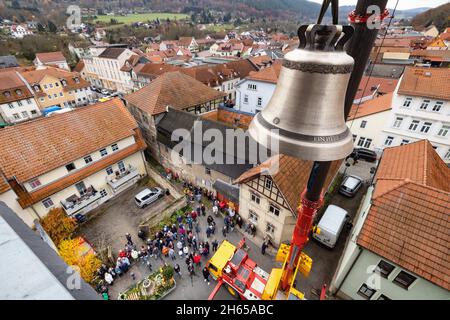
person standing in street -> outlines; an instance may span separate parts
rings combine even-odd
[[[181,279],[182,276],[179,264],[175,264],[174,269],[174,270],[178,275]]]
[[[217,239],[214,239],[212,242],[212,248],[213,252],[217,251],[218,246],[218,242]]]
[[[261,251],[262,255],[265,255],[267,247],[268,247],[268,242],[269,241],[265,240],[262,245]]]
[[[204,281],[208,283],[208,285],[210,285],[210,281],[209,278],[210,274],[208,268],[205,266],[202,271],[204,279]]]
[[[126,233],[125,237],[126,235],[127,244],[131,245],[132,247],[133,245],[133,243],[130,233]]]
[[[225,224],[222,230],[222,233],[225,238],[226,238],[227,232],[227,228]]]

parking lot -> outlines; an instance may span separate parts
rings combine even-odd
[[[140,184],[136,185],[92,211],[87,215],[91,218],[86,222],[82,224],[78,232],[82,235],[97,249],[105,247],[107,245],[111,246],[112,252],[116,255],[119,250],[123,249],[126,242],[125,237],[125,233],[136,234],[141,221],[153,215],[163,211],[174,199],[172,196],[165,196],[147,207],[143,209],[138,207],[134,201],[134,196],[148,186]]]

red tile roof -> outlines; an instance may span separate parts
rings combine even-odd
[[[450,193],[406,180],[405,180],[394,188],[372,199],[372,204],[362,229],[357,239],[357,243],[361,246],[397,264],[403,268],[445,289],[450,290],[450,216],[449,212],[450,204]]]
[[[450,290],[450,182],[450,170],[437,154],[426,139],[406,145],[385,149],[377,171],[375,187],[369,212],[357,240],[359,245],[397,264],[403,268],[446,289]]]
[[[26,85],[19,77],[15,71],[7,71],[3,72],[0,72],[0,103],[2,104],[34,97],[33,95]]]
[[[399,80],[392,78],[375,77],[373,76],[369,77],[364,75],[361,80],[359,85],[358,90],[355,96],[355,100],[372,95],[376,91],[381,94],[385,94],[387,93],[394,92]]]
[[[408,67],[405,71],[398,90],[399,94],[414,96],[429,97],[429,98],[450,100],[450,69],[446,68],[430,68]]]
[[[198,105],[224,97],[226,94],[213,89],[209,87],[189,76],[177,71],[178,72],[169,72],[165,73],[140,90],[130,94],[125,97],[126,101],[145,112],[151,115],[156,115],[166,111],[167,105],[176,109],[181,110]]]
[[[249,170],[242,174],[234,183],[244,183],[253,179],[261,175],[270,175],[285,198],[294,213],[299,204],[301,194],[306,187],[307,183],[313,164],[313,162],[300,159],[285,155],[276,156],[272,157],[260,165]],[[324,185],[328,188],[337,172],[343,160],[339,160],[337,161],[333,161]]]
[[[269,67],[267,67],[257,72],[251,72],[247,78],[247,79],[252,80],[267,82],[275,84],[277,83],[278,79],[281,69],[282,65],[281,60],[277,60]]]
[[[37,58],[43,63],[52,63],[57,62],[66,61],[66,59],[61,51],[56,51],[58,52],[37,53],[36,54],[36,58]]]
[[[114,99],[109,101],[77,109],[73,111],[49,117],[37,119],[5,128],[0,130],[0,169],[8,179],[15,177],[21,183],[62,166],[120,140],[133,135],[137,125],[134,119],[126,109],[120,99]]]
[[[9,190],[10,190],[10,187],[6,180],[2,174],[0,174],[0,194],[4,193]]]
[[[373,99],[368,100],[360,104],[353,104],[349,114],[347,118],[347,121],[363,117],[381,112],[390,110],[392,107],[392,102],[393,92],[387,94],[379,96]]]

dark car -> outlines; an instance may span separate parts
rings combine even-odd
[[[377,160],[377,156],[376,152],[373,151],[368,149],[362,148],[355,148],[350,156],[351,157],[357,160],[364,160],[368,162],[374,162]]]

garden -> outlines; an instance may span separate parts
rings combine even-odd
[[[168,265],[164,265],[156,271],[152,273],[136,284],[132,286],[124,292],[119,294],[118,300],[158,300],[164,298],[168,294],[173,291],[176,287],[176,283],[174,277],[174,270],[172,266]]]

